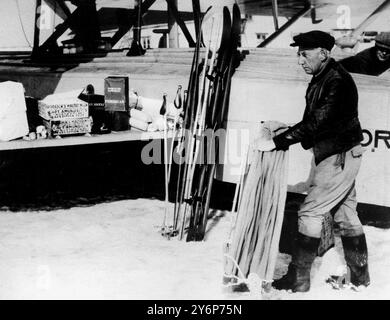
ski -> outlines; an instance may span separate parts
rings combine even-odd
[[[210,88],[210,80],[209,78],[214,68],[214,62],[216,57],[218,38],[219,32],[215,33],[215,22],[216,18],[214,14],[211,20],[212,21],[204,59],[201,76],[199,80],[199,91],[198,102],[193,122],[191,124],[189,132],[190,135],[186,150],[186,165],[185,167],[186,173],[184,177],[183,189],[182,190],[183,194],[184,208],[178,213],[181,217],[181,226],[180,239],[182,239],[184,232],[184,227],[186,223],[187,213],[192,202],[192,183],[195,171],[197,158],[199,151],[199,137],[200,137],[204,127],[205,117]],[[217,35],[217,41],[212,41],[213,36]]]
[[[195,112],[194,110],[197,103],[199,70],[199,56],[202,39],[201,34],[203,29],[199,27],[193,58],[188,85],[184,99],[183,104],[184,119],[183,120],[180,132],[180,139],[177,147],[175,151],[179,158],[179,169],[176,188],[176,192],[174,210],[174,230],[178,230],[179,218],[179,214],[184,195],[184,178],[187,174],[188,167],[186,163],[183,164],[183,148],[186,148],[185,144],[188,141],[187,132],[192,129],[192,124],[194,120]],[[202,24],[205,20],[207,15],[211,8],[211,5],[206,11],[203,17],[199,17],[199,25],[202,26]]]
[[[211,129],[212,136],[208,145],[206,145],[206,163],[201,166],[193,206],[193,223],[190,227],[188,234],[187,241],[199,241],[203,240],[205,235],[210,204],[212,188],[217,164],[219,162],[218,155],[219,144],[215,133],[218,129],[222,128],[227,112],[230,94],[230,87],[231,79],[239,60],[238,52],[237,51],[241,29],[241,16],[239,8],[236,3],[233,7],[233,20],[231,30],[229,47],[225,49],[224,57],[221,61],[220,69],[218,70],[222,75],[217,80],[212,101],[212,106],[209,110],[207,121],[206,129]],[[215,155],[213,153],[214,149],[217,151]]]
[[[199,125],[198,129],[195,134],[195,141],[196,141],[192,156],[193,160],[190,167],[191,169],[187,178],[187,187],[186,185],[188,204],[187,202],[186,207],[190,212],[190,218],[187,236],[187,241],[193,241],[193,232],[197,217],[196,218],[194,207],[197,204],[196,193],[193,182],[198,180],[198,166],[197,164],[200,151],[204,148],[203,142],[204,132],[207,125],[211,107],[212,109],[216,85],[219,82],[224,70],[228,56],[227,50],[229,47],[231,31],[231,21],[229,9],[225,6],[223,9],[222,16],[223,21],[221,38],[218,53],[218,57],[215,64],[210,65],[206,79],[208,87],[208,89],[202,97],[203,105],[201,109]],[[187,210],[184,210],[184,216],[187,216]]]

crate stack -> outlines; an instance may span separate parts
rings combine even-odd
[[[78,94],[73,95],[67,94],[55,94],[47,96],[46,98],[38,102],[38,108],[39,116],[43,119],[43,123],[50,137],[84,134],[91,132],[92,120],[89,116],[89,103],[78,98]]]

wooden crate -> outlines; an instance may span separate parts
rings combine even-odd
[[[58,103],[51,103],[53,102],[48,103],[44,101],[38,101],[38,110],[39,114],[43,119],[48,120],[60,120],[72,118],[86,118],[90,115],[88,110],[89,106],[88,103],[79,99],[75,98],[74,100],[70,101],[63,102],[59,101]]]
[[[48,135],[52,137],[58,136],[69,135],[91,133],[91,120],[88,116],[87,118],[81,118],[57,120],[42,120],[48,132]]]

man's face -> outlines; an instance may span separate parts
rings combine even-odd
[[[376,55],[379,61],[384,62],[390,59],[390,49],[385,49],[381,47],[376,47]]]
[[[297,54],[298,56],[298,64],[301,65],[304,70],[307,74],[315,75],[321,70],[322,64],[321,54],[321,50],[320,48],[310,49],[305,49],[300,47]]]

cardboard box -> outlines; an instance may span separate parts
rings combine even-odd
[[[38,110],[39,114],[43,119],[48,120],[60,120],[72,118],[85,118],[89,116],[89,107],[88,103],[77,98],[69,98],[63,100],[59,99],[55,101],[54,99],[50,100],[42,100],[38,102]]]
[[[88,116],[87,118],[82,118],[55,120],[43,120],[44,125],[48,131],[48,135],[52,137],[66,135],[83,134],[91,132],[91,120]]]
[[[128,77],[120,76],[113,76],[105,78],[104,83],[105,110],[108,111],[121,111],[121,112],[129,110],[129,81]]]

